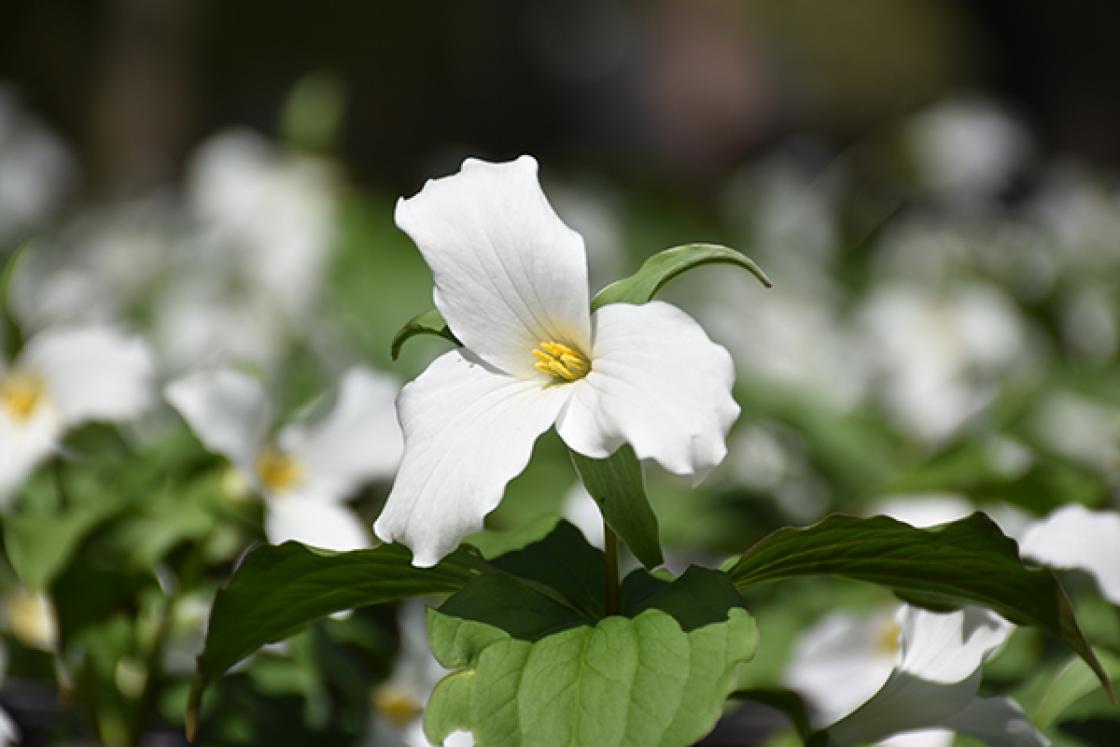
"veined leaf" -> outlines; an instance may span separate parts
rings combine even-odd
[[[410,320],[397,332],[391,343],[390,353],[393,360],[398,358],[403,344],[412,337],[425,334],[443,337],[456,345],[461,344],[450,330],[439,311],[435,309],[431,309],[416,316]]]
[[[624,541],[641,563],[650,569],[663,563],[657,519],[646,496],[641,464],[629,445],[624,445],[604,460],[592,459],[571,451],[572,460],[589,494],[594,498],[610,528]]]
[[[1097,675],[1085,661],[1074,658],[1052,681],[1031,714],[1031,722],[1040,729],[1047,729],[1071,706],[1085,696],[1096,690],[1100,685]],[[1104,653],[1100,656],[1104,667],[1113,682],[1120,682],[1120,657]]]
[[[1020,559],[1016,542],[1005,536],[989,517],[978,512],[966,518],[934,528],[919,529],[884,516],[869,518],[833,515],[807,528],[782,528],[755,544],[727,572],[739,588],[763,582],[804,575],[834,575],[875,583],[892,589],[903,600],[931,610],[951,610],[970,604],[985,606],[1017,624],[1037,627],[1061,639],[1086,661],[1111,694],[1108,678],[1081,631],[1065,592],[1050,569],[1026,567]]]
[[[264,644],[281,640],[295,633],[313,621],[336,611],[423,595],[447,594],[458,590],[478,573],[471,557],[460,550],[433,568],[416,568],[411,565],[411,553],[402,545],[390,544],[367,550],[340,552],[313,549],[292,541],[278,546],[263,545],[250,553],[235,573],[229,584],[216,595],[188,706],[187,723],[188,736],[193,736],[202,691],[228,668]]]
[[[694,243],[679,246],[664,250],[647,259],[633,275],[610,284],[599,292],[592,301],[591,306],[593,310],[610,303],[622,303],[641,304],[650,301],[667,282],[682,273],[703,265],[720,263],[736,265],[750,272],[766,287],[771,287],[772,283],[763,271],[750,259],[736,250],[716,244]]]
[[[429,610],[429,641],[438,660],[455,671],[436,686],[425,714],[425,732],[435,744],[456,730],[472,730],[478,745],[506,745],[610,747],[614,745],[692,745],[714,726],[727,695],[734,689],[734,668],[751,657],[757,645],[757,628],[727,579],[719,572],[696,569],[665,588],[678,587],[670,596],[675,604],[692,591],[702,598],[719,582],[735,602],[701,625],[683,624],[669,611],[657,607],[655,597],[644,598],[649,606],[632,618],[613,616],[582,624],[566,610],[556,610],[555,625],[547,624],[548,614],[537,614],[529,626],[517,609],[527,607],[541,613],[551,608],[548,602],[527,604],[534,592],[506,575],[486,577],[498,581],[485,600],[472,604],[453,596],[440,610]],[[507,611],[495,616],[496,607]]]

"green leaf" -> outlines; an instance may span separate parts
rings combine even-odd
[[[733,686],[736,665],[750,659],[757,645],[757,626],[738,602],[727,608],[717,621],[689,629],[668,612],[652,605],[633,618],[614,616],[548,633],[540,624],[514,635],[502,627],[478,621],[469,605],[459,604],[455,596],[439,610],[429,610],[429,638],[433,652],[443,665],[456,670],[437,685],[429,701],[424,724],[428,739],[437,744],[455,730],[472,730],[478,745],[509,745],[606,747],[625,744],[688,746],[712,729]],[[680,587],[672,596],[683,598],[692,590],[699,600],[713,589],[713,576],[722,578],[724,590],[738,599],[728,579],[715,571],[702,571],[676,580]],[[507,603],[535,592],[524,589],[502,592],[499,604]],[[519,582],[508,576],[491,576],[502,584],[514,586]],[[516,618],[516,605],[509,606],[507,615]],[[480,599],[477,612],[488,608]]]
[[[788,719],[803,742],[808,742],[812,733],[812,729],[807,707],[800,695],[793,691],[784,689],[770,689],[754,688],[735,691],[730,697],[737,700],[761,703],[781,711]]]
[[[22,347],[23,340],[21,330],[15,318],[11,303],[11,294],[15,276],[25,263],[29,252],[29,244],[24,244],[16,249],[9,255],[0,272],[0,351],[7,360],[13,359]]]
[[[1038,729],[1047,729],[1072,705],[1101,686],[1096,672],[1081,659],[1073,659],[1052,681],[1031,714],[1031,720]],[[1113,682],[1120,682],[1120,657],[1101,652],[1100,657],[1104,668]]]
[[[589,494],[594,498],[610,528],[623,540],[638,559],[650,569],[663,563],[657,520],[646,496],[641,465],[630,446],[624,445],[608,458],[601,460],[589,458],[571,451],[572,460]]]
[[[418,595],[445,594],[456,591],[477,574],[474,559],[460,550],[433,568],[416,568],[411,565],[411,553],[401,545],[391,544],[372,549],[338,553],[310,548],[291,541],[277,546],[263,545],[249,554],[226,587],[218,592],[211,612],[204,649],[199,658],[187,713],[188,733],[193,735],[202,691],[225,670],[261,646],[291,636],[311,622],[336,611],[397,600]]]
[[[807,528],[782,528],[755,544],[727,572],[739,588],[762,582],[807,575],[836,575],[886,586],[907,602],[934,610],[951,610],[971,603],[990,608],[1016,624],[1034,626],[1062,639],[1090,665],[1111,694],[1108,678],[1081,631],[1068,598],[1051,570],[1024,566],[1015,541],[1005,536],[989,517],[978,512],[966,518],[931,529],[919,529],[884,516],[869,518],[833,515]]]
[[[650,301],[667,282],[682,273],[703,265],[720,263],[736,265],[750,272],[766,287],[771,287],[772,283],[762,270],[750,259],[736,250],[720,245],[699,243],[678,246],[664,250],[647,259],[633,275],[610,284],[599,292],[592,301],[591,306],[593,310],[612,303],[623,303],[640,304]]]
[[[462,345],[448,327],[439,311],[435,309],[431,309],[416,316],[407,322],[397,333],[391,342],[390,353],[392,360],[397,360],[404,343],[412,337],[423,334],[439,336],[444,338],[457,345]]]

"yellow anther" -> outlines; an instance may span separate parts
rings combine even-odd
[[[900,646],[900,637],[901,629],[899,624],[892,620],[890,623],[882,627],[878,632],[875,643],[875,648],[880,651],[892,656],[898,653]]]
[[[268,447],[263,450],[258,457],[255,464],[257,475],[263,485],[273,491],[280,493],[285,492],[293,487],[302,478],[302,466],[291,457],[272,448]]]
[[[392,685],[382,685],[376,689],[373,695],[373,704],[377,712],[399,727],[406,726],[421,715],[423,709],[410,692],[403,688]]]
[[[554,342],[541,342],[538,348],[532,351],[533,356],[537,359],[534,364],[535,368],[561,381],[569,382],[577,380],[587,375],[590,370],[590,361],[585,355],[576,349],[565,344]]]
[[[32,418],[45,397],[45,388],[43,380],[37,375],[25,372],[16,371],[8,374],[0,379],[0,402],[7,411],[10,417],[17,422],[26,422]]]

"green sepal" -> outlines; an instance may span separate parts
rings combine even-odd
[[[661,251],[646,260],[634,274],[614,282],[602,289],[591,302],[592,311],[610,303],[642,304],[650,301],[668,281],[687,271],[703,265],[719,263],[736,265],[750,272],[766,287],[772,287],[772,282],[755,262],[738,251],[722,245],[702,243],[694,243],[678,246]]]
[[[374,549],[338,552],[310,548],[295,542],[286,542],[278,546],[263,545],[249,553],[228,584],[218,592],[211,611],[204,648],[199,657],[188,705],[187,732],[192,736],[197,725],[198,708],[203,690],[228,668],[263,645],[289,637],[312,622],[334,612],[367,605],[397,601],[414,596],[447,594],[457,590],[477,575],[480,562],[464,551],[456,552],[431,569],[411,566],[411,552],[399,544],[382,545]]]
[[[1051,570],[1027,567],[1020,558],[1016,542],[1004,535],[997,525],[983,513],[978,512],[960,520],[929,529],[920,529],[884,516],[864,518],[834,514],[807,528],[783,528],[757,542],[727,572],[739,588],[762,582],[807,575],[834,575],[878,584],[892,589],[903,600],[927,609],[946,611],[972,604],[988,607],[1018,625],[1035,626],[1061,639],[1086,661],[1112,695],[1110,680],[1081,632],[1068,597]]]
[[[391,342],[390,353],[392,360],[397,360],[404,343],[411,338],[420,335],[432,335],[442,337],[458,346],[462,345],[450,330],[439,311],[435,309],[431,309],[412,318],[398,331]]]
[[[658,522],[646,495],[641,464],[629,445],[624,445],[606,459],[593,459],[571,451],[571,458],[588,492],[596,502],[608,526],[623,540],[640,562],[649,569],[664,563],[660,542]]]

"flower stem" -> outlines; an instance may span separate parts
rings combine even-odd
[[[619,597],[619,545],[617,536],[604,520],[605,595],[605,614],[609,616],[619,614],[620,610]]]

